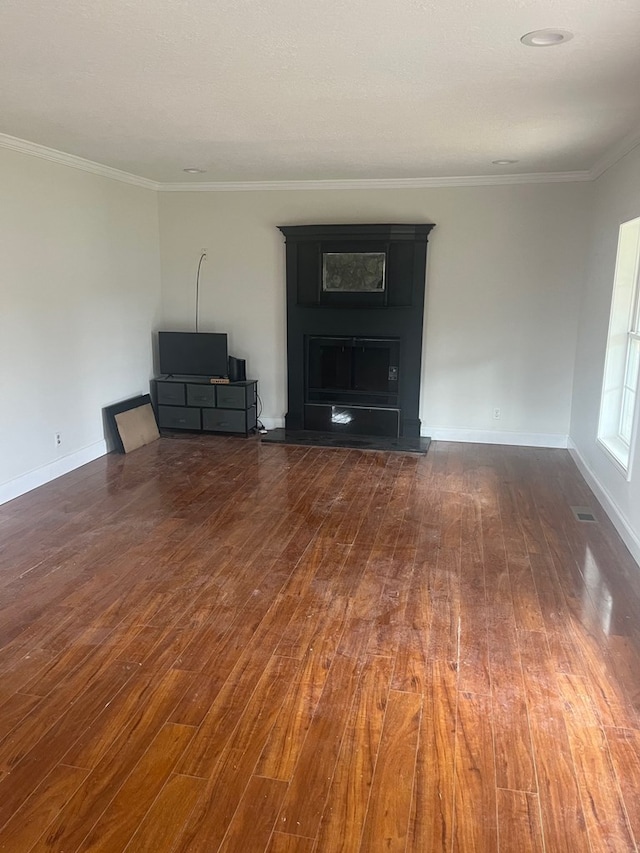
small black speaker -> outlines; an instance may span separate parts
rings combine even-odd
[[[246,361],[243,359],[235,358],[229,355],[228,362],[228,377],[231,382],[246,381]]]

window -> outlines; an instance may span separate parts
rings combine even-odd
[[[630,467],[636,416],[636,404],[640,374],[640,217],[623,223],[620,227],[606,355],[598,434],[598,440],[628,476]]]

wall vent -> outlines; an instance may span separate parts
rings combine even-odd
[[[571,506],[570,508],[575,517],[577,521],[581,522],[592,523],[597,523],[597,520],[593,513],[589,507]]]

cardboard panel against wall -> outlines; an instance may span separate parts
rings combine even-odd
[[[149,403],[115,415],[115,420],[125,454],[159,439],[159,433],[152,407]]]

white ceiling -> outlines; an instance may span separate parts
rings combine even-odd
[[[0,15],[0,132],[161,182],[396,179],[588,170],[640,125],[640,0],[315,0],[1,0]],[[533,49],[518,41],[528,31],[550,27],[572,31],[575,38],[559,47]],[[205,174],[189,178],[181,169],[192,165],[207,169]],[[496,167],[490,161],[499,158],[518,159],[517,166]]]

